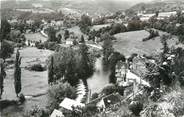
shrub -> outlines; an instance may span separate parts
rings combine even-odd
[[[96,99],[97,97],[98,99],[98,93],[93,93],[92,96],[92,100]]]
[[[48,42],[48,41],[44,43],[44,46],[46,49],[53,50],[53,51],[57,49],[59,46],[56,42]]]
[[[23,116],[24,117],[49,117],[49,115],[48,111],[41,108],[37,106],[33,106],[35,107],[31,107],[33,108],[29,111],[24,113]]]
[[[139,115],[143,108],[143,104],[138,101],[132,101],[129,106],[129,108],[133,113],[134,115],[139,116]]]
[[[35,64],[29,68],[31,69],[29,70],[36,71],[45,71],[46,69],[46,67],[44,67],[40,64]]]
[[[104,88],[102,91],[102,94],[108,95],[116,92],[116,90],[117,90],[115,85],[113,84],[109,84],[105,87]]]

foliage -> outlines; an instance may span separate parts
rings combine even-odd
[[[105,70],[108,70],[109,66],[108,62],[109,60],[110,55],[113,53],[114,49],[113,50],[112,39],[111,41],[110,36],[111,35],[107,34],[104,36],[106,37],[104,41],[102,46],[103,50],[103,63]]]
[[[91,99],[92,100],[96,99],[97,97],[98,99],[99,94],[97,93],[93,93]]]
[[[39,72],[44,71],[47,69],[44,67],[39,63],[37,64],[32,65],[29,69],[33,71],[41,71]]]
[[[90,30],[89,27],[90,26],[92,25],[92,21],[90,17],[86,15],[82,15],[81,18],[81,20],[79,24],[80,29],[84,34],[88,34]]]
[[[48,68],[48,84],[53,83],[51,82],[55,82],[54,79],[55,81],[54,74],[54,65],[53,67],[54,59],[52,55],[51,57],[50,64]]]
[[[76,84],[77,83],[79,79],[85,79],[91,76],[93,72],[93,63],[91,59],[93,59],[94,58],[90,57],[91,55],[92,54],[88,54],[88,48],[85,44],[81,44],[76,46],[67,48],[63,47],[59,48],[57,52],[53,55],[54,59],[54,73],[56,77],[56,80],[63,78],[69,82],[72,86]]]
[[[55,109],[58,109],[59,107],[59,105],[64,99],[65,98],[67,97],[71,99],[75,99],[76,97],[76,93],[75,88],[70,85],[70,84],[66,82],[66,83],[59,82],[58,84],[55,84],[50,87],[48,91],[48,106],[47,106],[50,112],[51,112]]]
[[[102,93],[102,94],[107,95],[111,94],[116,92],[117,90],[116,86],[113,84],[108,84],[107,86],[103,88]]]
[[[2,95],[2,94],[4,90],[3,91],[4,85],[3,87],[4,81],[5,76],[6,78],[5,66],[3,62],[0,63],[1,68],[0,75],[0,100]]]
[[[143,108],[143,104],[138,101],[132,101],[129,106],[129,108],[133,113],[134,115],[139,116],[139,115]]]
[[[164,106],[169,106],[171,105],[167,104],[163,106],[156,104],[150,104],[145,107],[147,108],[143,108],[145,109],[140,113],[140,117],[176,117],[170,112],[169,111],[169,110],[164,108]]]
[[[49,117],[49,115],[48,111],[43,109],[38,106],[36,106],[32,107],[33,108],[29,111],[24,113],[23,116],[24,117]]]
[[[44,42],[44,48],[55,51],[56,50],[60,47],[56,42],[51,42],[48,41]],[[38,47],[39,47],[39,46],[38,45]]]
[[[69,38],[70,35],[68,30],[65,30],[64,37],[65,41],[68,37]]]
[[[1,38],[0,36],[1,42],[3,39],[7,39],[11,30],[11,26],[6,19],[1,19]]]
[[[112,28],[109,33],[112,35],[123,32],[126,32],[127,30],[126,26],[123,24],[115,23],[117,24],[112,24],[111,28]]]
[[[127,27],[128,31],[132,31],[141,30],[142,29],[141,25],[141,21],[139,20],[132,20],[128,22],[128,26]]]
[[[12,53],[13,55],[14,50],[13,46],[7,42],[6,41],[2,41],[1,45],[0,54],[0,58],[3,58],[5,61],[5,59],[10,57],[11,55]]]
[[[47,29],[48,31],[48,40],[52,42],[57,42],[56,34],[56,30],[52,27],[51,27]]]
[[[15,91],[17,95],[18,98],[18,95],[21,91],[21,70],[20,66],[21,62],[21,58],[20,55],[19,50],[17,50],[15,64],[14,78],[15,79],[14,83],[15,87]]]
[[[143,39],[143,41],[146,41],[156,37],[160,35],[159,34],[158,31],[156,31],[152,29],[148,30],[149,34],[150,33],[148,37]]]

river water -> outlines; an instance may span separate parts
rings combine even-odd
[[[88,90],[91,91],[91,95],[92,94],[96,92],[97,93],[99,92],[103,89],[105,85],[109,84],[109,78],[110,72],[104,72],[102,62],[102,57],[99,58],[98,57],[95,63],[95,71],[93,75],[88,80],[87,78]]]

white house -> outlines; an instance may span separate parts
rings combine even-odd
[[[54,110],[50,116],[51,117],[64,117],[63,113],[61,111],[54,109]]]
[[[60,105],[59,106],[65,109],[72,111],[73,109],[73,107],[83,107],[86,105],[84,104],[79,102],[72,99],[66,98],[60,103]]]

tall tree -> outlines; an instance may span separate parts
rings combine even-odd
[[[78,68],[79,72],[79,76],[81,79],[85,79],[89,77],[91,74],[92,76],[92,71],[93,71],[90,66],[90,62],[88,54],[90,54],[88,52],[88,48],[85,44],[81,44],[79,47],[79,51],[81,56],[81,58],[78,65],[79,65]]]
[[[9,34],[11,30],[11,26],[7,20],[6,19],[2,19],[1,22],[1,38],[0,38],[2,42],[3,39],[7,39]]]
[[[105,38],[106,36],[106,38],[103,43],[103,47],[102,45],[103,49],[103,61],[104,67],[105,69],[103,70],[108,70],[109,66],[108,62],[109,64],[109,59],[114,50],[113,48],[112,41],[109,34],[106,34]]]
[[[12,53],[13,55],[14,50],[13,46],[7,42],[3,40],[0,47],[0,58],[4,59],[5,62],[5,59],[11,56]]]
[[[54,62],[54,59],[52,55],[51,60],[48,71],[48,84],[52,83],[53,81],[54,83],[54,64],[53,66]]]
[[[69,38],[70,35],[68,30],[65,30],[64,37],[65,40]]]
[[[15,64],[14,78],[14,81],[15,91],[18,98],[18,95],[21,91],[21,68],[20,67],[21,63],[21,59],[19,50],[17,50]]]
[[[48,40],[54,42],[58,41],[57,40],[56,35],[56,30],[54,28],[50,27],[48,30]]]
[[[6,77],[5,67],[3,62],[0,63],[1,65],[0,78],[0,100],[3,92],[4,85],[3,87],[4,81],[5,76]]]

